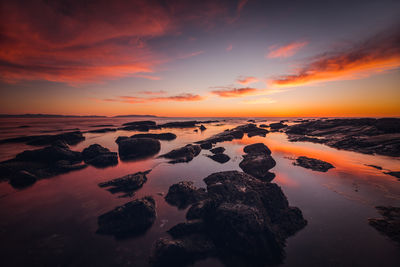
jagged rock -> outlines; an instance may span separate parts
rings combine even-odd
[[[175,149],[167,153],[160,156],[165,158],[172,159],[169,163],[173,163],[188,162],[192,160],[195,157],[201,152],[201,147],[198,145],[195,145],[189,144],[185,146],[177,149]]]
[[[128,139],[123,139],[118,142],[118,149],[120,157],[122,160],[133,159],[143,157],[151,156],[158,153],[161,147],[160,141],[150,138],[126,138]]]
[[[210,150],[210,152],[212,152],[214,154],[220,154],[224,152],[225,150],[225,148],[223,147],[217,147]]]
[[[178,183],[171,186],[170,187],[166,196],[165,195],[165,200],[170,204],[176,206],[181,209],[186,208],[187,206],[204,198],[206,194],[204,189],[202,188],[199,189],[193,186],[193,182],[189,181],[182,181]]]
[[[131,138],[151,138],[161,140],[172,140],[176,139],[177,136],[175,134],[171,133],[161,133],[157,134],[153,133],[150,133],[146,134],[136,134],[131,136]]]
[[[129,202],[121,206],[117,207],[113,210],[98,217],[98,225],[99,227],[96,233],[107,235],[112,235],[118,238],[124,238],[132,236],[136,236],[144,233],[147,229],[151,227],[156,218],[155,201],[151,196],[146,197]]]
[[[270,156],[271,152],[264,144],[260,143],[249,145],[244,148],[245,153],[248,153],[243,156],[243,160],[239,163],[239,167],[245,172],[254,176],[255,177],[264,181],[271,181],[276,175],[268,171],[276,165],[275,160]]]
[[[122,192],[126,194],[122,196],[132,196],[136,190],[137,190],[143,186],[143,184],[147,181],[147,177],[146,175],[152,170],[147,170],[149,171],[142,172],[138,172],[133,174],[129,174],[122,177],[118,178],[105,182],[99,183],[99,187],[109,187],[107,190],[112,193],[112,194]]]
[[[83,160],[88,164],[97,167],[103,167],[110,166],[118,164],[118,156],[116,152],[111,152],[109,149],[105,148],[98,144],[93,144],[83,150],[82,153]]]
[[[202,125],[198,128],[202,131],[203,131],[207,129],[204,125]]]
[[[384,206],[377,206],[376,208],[383,218],[372,218],[368,219],[370,225],[383,234],[387,236],[396,242],[400,244],[400,207]]]
[[[320,160],[303,156],[299,156],[294,163],[294,165],[300,166],[306,168],[311,169],[315,171],[326,172],[330,169],[335,167],[331,164],[327,162]]]
[[[206,156],[212,159],[217,162],[221,163],[222,164],[228,162],[230,159],[231,158],[227,155],[222,153],[218,153],[220,154],[208,155]]]

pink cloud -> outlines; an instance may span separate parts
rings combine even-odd
[[[236,80],[236,82],[240,84],[245,85],[252,83],[258,82],[259,81],[256,77],[248,76],[246,77],[242,77]]]
[[[294,42],[289,44],[285,46],[277,47],[276,45],[270,47],[270,51],[267,56],[269,58],[285,58],[290,57],[294,55],[302,48],[308,44],[308,42],[304,41],[300,42],[299,40],[298,42]]]

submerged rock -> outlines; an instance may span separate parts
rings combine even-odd
[[[306,168],[311,169],[315,171],[326,172],[330,169],[335,167],[331,164],[327,162],[320,160],[303,156],[299,156],[293,164],[299,166]]]
[[[387,236],[396,242],[400,244],[400,207],[384,206],[377,206],[376,208],[383,218],[372,218],[368,219],[370,225],[383,234]]]
[[[118,149],[120,157],[123,160],[139,158],[144,157],[151,156],[158,153],[161,147],[160,141],[150,138],[127,138],[125,139],[121,139],[118,143]]]
[[[210,150],[210,152],[212,152],[214,154],[220,154],[224,152],[225,150],[225,148],[223,147],[217,147]]]
[[[132,236],[136,236],[142,234],[152,226],[156,218],[155,201],[151,196],[146,197],[129,202],[121,206],[117,207],[113,210],[98,217],[98,224],[99,228],[95,233],[107,235],[112,235],[118,238],[124,238]]]
[[[238,266],[264,266],[270,264],[279,264],[285,255],[283,250],[286,238],[303,228],[307,224],[298,208],[290,207],[286,198],[278,185],[264,182],[244,173],[235,171],[227,171],[212,174],[204,179],[207,186],[206,198],[192,205],[187,214],[187,218],[196,219],[181,223],[173,227],[168,231],[173,239],[161,239],[156,242],[152,259],[153,264],[157,266],[182,266],[208,256],[217,256],[228,265],[234,263]]]
[[[118,156],[116,152],[111,152],[109,149],[105,148],[98,144],[93,144],[83,150],[82,153],[83,160],[88,164],[97,167],[105,167],[115,165],[119,164],[118,163]]]
[[[146,175],[152,170],[148,170],[144,172],[138,172],[133,174],[129,174],[122,177],[118,178],[105,182],[99,183],[99,187],[109,187],[107,190],[113,194],[122,192],[126,194],[122,196],[132,196],[136,190],[137,190],[143,186],[143,184],[147,181],[147,177]]]
[[[222,164],[227,162],[231,159],[230,158],[228,155],[221,153],[217,153],[219,154],[209,155],[206,156],[212,159],[217,162],[221,163]]]
[[[175,134],[171,133],[161,133],[157,134],[153,133],[148,133],[150,134],[136,134],[131,136],[131,138],[151,138],[161,140],[173,140],[177,138],[177,136]]]
[[[249,145],[244,148],[245,156],[244,154],[243,159],[239,164],[239,166],[244,172],[254,176],[255,177],[264,181],[271,181],[276,175],[268,171],[272,168],[275,167],[276,163],[274,159],[270,156],[271,152],[268,147],[261,143],[257,143],[255,144]]]
[[[202,188],[199,189],[195,187],[191,181],[182,181],[178,183],[171,186],[170,187],[166,196],[165,195],[165,200],[170,204],[176,206],[181,209],[185,208],[189,205],[200,200],[205,198],[206,194],[205,190]]]
[[[197,145],[189,144],[185,146],[177,149],[175,149],[167,153],[160,156],[165,158],[172,159],[169,163],[174,163],[189,162],[201,152],[201,148],[200,145]]]

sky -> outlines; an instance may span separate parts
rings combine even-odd
[[[360,1],[296,1],[216,0],[190,1],[176,0],[153,1],[29,0],[0,0],[0,114],[41,113],[71,115],[103,115],[148,114],[162,116],[192,116],[267,117],[271,116],[294,117],[326,116],[351,117],[367,116],[371,117],[400,116],[400,0]]]

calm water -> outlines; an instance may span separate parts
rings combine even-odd
[[[120,162],[117,166],[100,169],[89,166],[85,169],[42,180],[23,190],[15,190],[6,182],[0,183],[0,266],[147,266],[152,244],[160,237],[168,235],[164,232],[179,222],[184,222],[186,210],[180,210],[166,203],[160,193],[166,193],[171,184],[184,180],[194,181],[196,186],[205,186],[202,179],[214,172],[229,170],[241,170],[238,166],[245,145],[262,141],[270,148],[277,165],[271,170],[277,174],[273,182],[281,186],[291,205],[299,207],[309,224],[302,230],[287,240],[285,266],[400,266],[400,247],[368,225],[367,218],[379,216],[373,206],[380,205],[400,205],[400,183],[397,179],[365,165],[374,164],[389,170],[399,170],[400,158],[368,155],[338,150],[317,144],[299,142],[295,143],[288,142],[285,133],[270,133],[265,137],[251,137],[217,144],[224,147],[231,160],[222,165],[205,156],[208,152],[203,150],[192,162],[172,165],[156,157],[140,161]],[[121,204],[128,202],[131,198],[120,198],[97,186],[99,182],[152,168],[147,182],[132,199],[151,194],[155,198],[157,207],[157,219],[152,227],[142,236],[118,241],[111,236],[96,235],[97,217]],[[0,139],[28,134],[59,133],[66,130],[78,128],[82,131],[93,129],[90,125],[111,124],[118,126],[125,122],[142,119],[69,119],[0,119]],[[179,137],[172,141],[162,141],[160,154],[244,123],[248,119],[227,119],[219,123],[207,124],[204,132],[195,132],[191,129],[173,129],[155,130],[150,132],[173,132]],[[123,135],[130,136],[136,132],[118,131],[104,134],[85,134],[86,140],[72,147],[72,150],[81,151],[91,144],[97,143],[117,152],[116,137]],[[292,165],[293,159],[299,156],[314,157],[331,163],[336,167],[323,174]],[[12,158],[23,150],[36,148],[23,144],[0,144],[0,161]],[[196,262],[195,266],[223,266],[216,258]],[[179,119],[154,119],[160,123]],[[266,118],[269,123],[282,119]],[[29,128],[17,128],[28,124]]]

